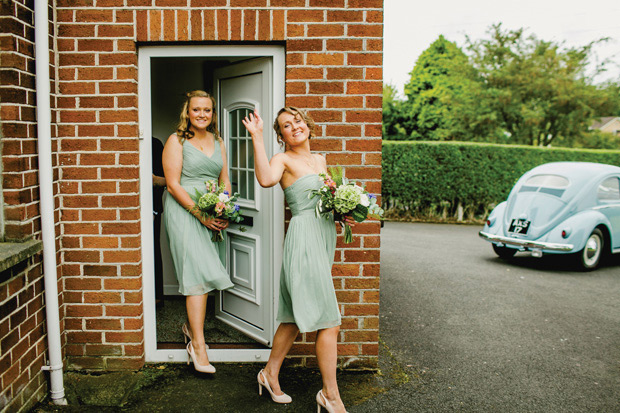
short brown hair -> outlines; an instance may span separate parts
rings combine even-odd
[[[279,110],[275,119],[273,126],[273,128],[276,133],[277,140],[280,145],[284,144],[283,143],[282,136],[282,132],[278,121],[279,117],[282,113],[289,113],[295,117],[299,116],[307,125],[310,133],[309,138],[315,137],[316,135],[315,131],[316,127],[314,120],[304,111],[298,108],[290,106],[286,106]]]

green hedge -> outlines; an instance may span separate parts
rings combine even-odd
[[[505,199],[515,183],[522,174],[536,166],[549,162],[564,161],[584,161],[620,165],[620,151],[558,148],[542,148],[526,146],[452,142],[384,141],[382,151],[382,194],[388,215],[432,216],[450,218],[458,215],[459,204],[465,216],[472,218],[477,215],[482,217],[495,205]]]

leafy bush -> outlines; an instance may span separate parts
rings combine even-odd
[[[620,165],[620,151],[554,148],[457,142],[384,141],[382,152],[382,195],[387,217],[403,216],[442,219],[468,219],[483,218],[497,204],[505,200],[511,189],[521,175],[534,167],[545,163],[561,161],[580,161]]]

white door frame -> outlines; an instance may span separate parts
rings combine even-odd
[[[157,349],[155,291],[154,276],[143,276],[154,272],[152,200],[151,119],[151,57],[271,57],[273,61],[273,104],[272,113],[276,113],[285,103],[285,52],[283,46],[247,46],[241,45],[219,46],[202,46],[144,46],[138,48],[138,77],[140,176],[141,228],[143,290],[145,358],[146,362],[186,362],[188,357],[185,349]],[[271,252],[274,264],[274,279],[279,276],[279,264],[282,259],[282,244],[284,237],[284,199],[282,190],[276,189],[269,192],[273,199],[273,205],[282,205],[282,208],[272,208],[274,226],[273,237],[263,250]],[[266,361],[270,353],[269,349],[209,349],[210,360],[216,362],[237,362]],[[275,139],[267,121],[265,131],[265,139]],[[273,304],[275,309],[277,299],[278,283],[274,283]]]

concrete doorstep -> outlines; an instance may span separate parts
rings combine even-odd
[[[310,412],[316,409],[315,394],[321,387],[321,378],[318,369],[298,367],[283,367],[280,378],[281,387],[294,399],[290,405],[280,405],[273,402],[266,391],[259,397],[256,377],[263,364],[249,363],[218,363],[216,375],[203,374],[184,364],[149,364],[137,372],[88,373],[70,372],[65,373],[65,386],[69,406],[55,406],[45,399],[31,411],[36,413],[59,412],[215,412],[221,413],[234,412]],[[409,377],[391,355],[389,349],[381,345],[379,361],[380,371],[362,371],[338,370],[338,381],[342,398],[349,411],[356,411],[355,407],[393,387],[409,382]]]

